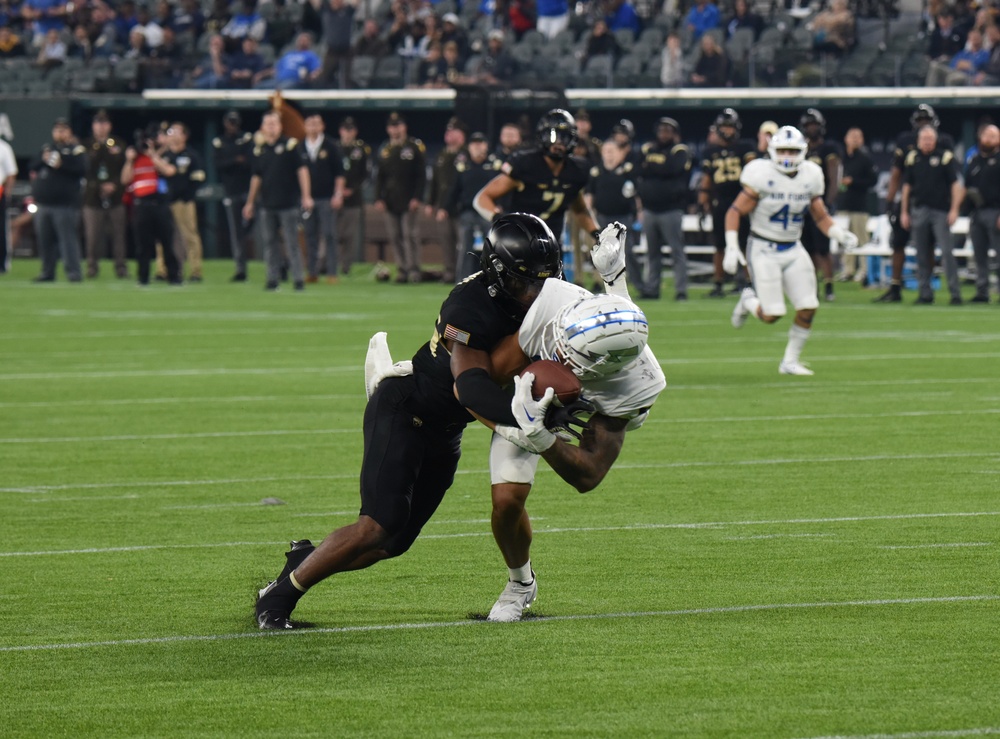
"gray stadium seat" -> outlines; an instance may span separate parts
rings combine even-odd
[[[376,59],[370,56],[357,56],[352,58],[350,76],[353,85],[358,88],[364,89],[370,86],[376,67]]]
[[[612,81],[613,59],[612,55],[599,55],[588,58],[577,80],[577,86],[584,87],[605,88],[610,86]]]
[[[397,55],[390,55],[379,60],[376,65],[371,81],[371,87],[381,89],[393,89],[402,87],[404,82],[404,67],[403,60]]]

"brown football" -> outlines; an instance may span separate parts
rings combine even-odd
[[[579,398],[582,388],[580,380],[569,367],[558,362],[550,360],[539,360],[532,363],[522,371],[522,377],[525,372],[531,372],[535,377],[532,387],[532,394],[536,400],[541,398],[549,387],[553,388],[557,399],[564,405],[572,402]]]

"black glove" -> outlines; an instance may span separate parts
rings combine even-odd
[[[545,414],[544,424],[547,429],[554,431],[562,431],[579,440],[583,437],[581,432],[590,428],[589,417],[597,410],[592,403],[582,398],[580,398],[564,406],[550,405]],[[580,419],[580,415],[587,415],[589,420]],[[575,430],[572,426],[579,426],[581,431]]]

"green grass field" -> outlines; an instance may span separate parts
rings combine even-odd
[[[493,736],[714,737],[957,737],[1000,733],[1000,536],[1000,306],[873,306],[870,293],[843,285],[834,305],[822,305],[804,358],[817,372],[813,379],[777,375],[789,323],[729,327],[733,300],[647,303],[652,345],[670,382],[645,427],[629,436],[619,463],[598,490],[581,497],[543,467],[528,506],[537,526],[532,558],[539,578],[538,617],[513,625],[486,624],[469,616],[487,611],[507,579],[490,533],[486,430],[470,426],[457,482],[410,553],[365,571],[335,576],[305,597],[296,613],[316,630],[262,635],[252,621],[253,595],[281,566],[288,539],[321,536],[357,516],[365,349],[371,333],[386,329],[395,357],[406,358],[429,336],[445,287],[378,285],[360,272],[341,284],[266,295],[259,263],[247,285],[229,285],[229,264],[211,263],[203,285],[141,288],[108,277],[81,285],[31,285],[38,264],[21,262],[0,281],[0,573],[0,737],[290,736],[345,737]]]

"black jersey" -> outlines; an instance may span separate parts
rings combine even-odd
[[[702,172],[710,177],[710,197],[713,209],[728,208],[733,202],[742,190],[740,178],[744,165],[758,156],[755,146],[747,141],[736,141],[731,144],[708,146],[704,151],[701,164]]]
[[[565,212],[569,206],[588,183],[590,166],[586,160],[573,156],[567,157],[558,176],[552,173],[540,148],[514,152],[501,168],[502,172],[518,182],[519,186],[512,194],[510,212],[524,212],[538,216],[547,224],[558,240],[562,234]]]
[[[426,420],[430,419],[437,424],[467,424],[474,419],[455,397],[453,389],[454,381],[450,366],[451,356],[441,340],[447,339],[454,343],[461,343],[471,348],[491,352],[502,338],[516,333],[524,317],[507,309],[502,299],[494,298],[489,295],[486,275],[480,271],[456,286],[442,305],[431,339],[420,348],[413,357],[413,368],[418,390],[413,400],[413,411]]]
[[[917,148],[917,132],[912,130],[902,132],[897,138],[892,163],[892,167],[902,171],[905,167],[905,160],[908,153]],[[937,147],[954,151],[955,145],[954,139],[948,134],[938,131]]]
[[[810,161],[818,165],[821,169],[823,173],[824,185],[824,199],[828,198],[831,194],[829,191],[829,180],[827,174],[827,162],[834,161],[840,162],[841,158],[840,147],[832,141],[824,141],[814,146],[811,142],[806,155],[806,161]]]
[[[602,161],[592,166],[590,182],[587,187],[587,192],[592,194],[594,211],[606,215],[635,215],[637,210],[636,196],[637,192],[636,182],[638,178],[638,170],[633,160],[629,157],[612,169],[607,169]]]

